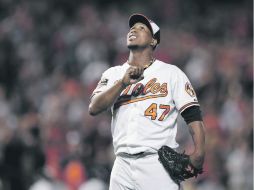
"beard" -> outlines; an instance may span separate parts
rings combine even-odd
[[[131,44],[127,46],[129,50],[136,50],[140,48],[138,47],[140,46]]]
[[[132,50],[141,50],[147,48],[147,45],[140,45],[134,44],[130,44],[126,46],[129,48],[127,49]]]

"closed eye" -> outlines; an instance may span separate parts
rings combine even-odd
[[[144,29],[144,26],[140,26],[141,29]]]
[[[143,25],[134,25],[131,29],[130,27],[130,32],[131,32],[136,29],[141,30],[146,30],[146,27]]]

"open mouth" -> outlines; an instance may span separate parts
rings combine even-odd
[[[137,38],[136,35],[132,34],[130,36],[129,34],[129,39],[132,40],[136,39]]]

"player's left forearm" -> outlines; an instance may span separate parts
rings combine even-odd
[[[195,121],[188,124],[190,133],[191,133],[193,140],[195,148],[193,153],[190,157],[193,165],[198,168],[202,168],[202,166],[204,161],[205,153],[205,136],[204,123],[201,121]]]

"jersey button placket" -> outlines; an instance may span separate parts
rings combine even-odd
[[[129,116],[129,121],[126,122],[128,122],[127,131],[127,144],[130,144],[128,143],[132,142],[132,138],[131,140],[132,134],[131,135],[132,131],[132,127],[135,119],[133,111],[130,109]],[[131,153],[130,147],[128,146],[127,147],[127,152],[130,153]],[[132,106],[134,105],[129,105]]]

